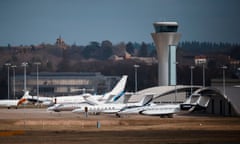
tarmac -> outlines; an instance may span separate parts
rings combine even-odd
[[[175,115],[174,118],[165,118],[136,115],[130,115],[119,118],[114,115],[88,115],[88,117],[84,114],[77,115],[70,112],[51,113],[46,111],[44,108],[31,108],[9,109],[0,108],[0,143],[13,144],[62,144],[80,144],[105,143],[103,144],[118,143],[144,144],[148,143],[155,144],[186,144],[211,144],[215,143],[222,144],[240,144],[240,117],[224,117],[200,115]]]

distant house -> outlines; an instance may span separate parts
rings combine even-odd
[[[112,55],[113,56],[109,57],[109,60],[120,61],[118,60],[123,60],[123,57],[120,57],[116,55]]]
[[[117,54],[113,55],[108,59],[118,61],[119,60],[130,59],[131,57],[131,56],[128,52],[124,51]]]
[[[57,47],[65,49],[67,48],[67,46],[64,41],[61,37],[60,35],[59,38],[56,39],[56,43],[55,43]]]
[[[127,59],[131,58],[131,56],[127,51],[123,51],[117,55],[120,57],[124,57],[122,58]]]
[[[232,59],[230,59],[230,64],[236,66],[236,65],[240,65],[240,60]]]
[[[199,56],[195,56],[194,61],[195,61],[195,65],[207,64],[207,56],[201,55]]]
[[[156,58],[154,57],[131,57],[132,60],[136,60],[141,61],[147,64],[148,65],[157,64],[158,62]]]

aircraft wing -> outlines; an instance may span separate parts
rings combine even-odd
[[[95,99],[91,96],[83,96],[84,100],[88,103],[92,105],[96,105],[103,104],[103,103]]]
[[[140,114],[147,115],[158,116],[171,114],[176,113],[175,109],[167,109],[169,110],[165,109],[167,110],[144,110],[139,112]]]

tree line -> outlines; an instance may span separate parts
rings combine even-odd
[[[10,63],[18,66],[16,69],[16,74],[23,74],[23,70],[20,66],[22,62],[28,62],[29,64],[26,73],[35,72],[36,68],[33,62],[41,62],[39,69],[40,72],[100,72],[105,75],[119,75],[127,74],[129,77],[127,85],[127,91],[134,91],[134,70],[133,65],[136,64],[140,65],[138,72],[138,88],[141,89],[157,85],[158,80],[157,76],[158,70],[158,64],[154,63],[150,65],[139,60],[127,59],[119,61],[114,61],[109,59],[112,55],[123,56],[126,52],[135,57],[157,57],[155,47],[153,43],[144,43],[146,42],[139,43],[133,42],[113,44],[110,40],[99,42],[94,41],[84,46],[80,46],[75,44],[68,46],[65,50],[53,44],[45,44],[14,47],[10,45],[4,47],[0,47],[0,55],[1,53],[0,62],[0,93],[3,95],[7,95],[7,67],[3,65],[6,63]],[[222,43],[200,42],[195,41],[191,42],[185,41],[179,43],[177,51],[177,59],[184,59],[183,55],[189,55],[193,56],[198,55],[216,55],[221,54],[235,59],[240,60],[240,44]],[[189,84],[190,80],[189,74],[190,75],[189,64],[185,62],[177,64],[177,76],[178,84]],[[221,77],[221,72],[216,64],[218,62],[211,60],[208,64],[208,69],[206,69],[206,85],[210,85],[210,79]],[[201,76],[202,71],[201,67],[195,67],[194,72],[199,74],[194,76],[194,83],[199,85],[203,82]],[[228,78],[236,78],[235,69],[229,67],[229,68],[226,72]],[[225,60],[223,64],[227,64]],[[218,61],[222,59],[219,57]]]

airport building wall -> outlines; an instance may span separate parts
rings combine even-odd
[[[114,85],[120,80],[120,76],[105,76],[100,73],[91,73],[85,72],[87,73],[63,72],[54,73],[44,72],[40,72],[39,75],[38,86],[39,84],[39,95],[44,96],[54,96],[73,95],[80,94],[85,92],[95,94],[102,94],[106,92],[111,90]],[[27,90],[29,90],[30,91],[32,95],[37,95],[37,73],[32,73],[26,76],[26,82]],[[24,75],[16,75],[15,80],[15,97],[20,96],[23,94],[24,84]],[[11,89],[11,94],[10,94],[14,99],[14,86],[13,77],[11,77],[10,87]]]
[[[162,104],[167,103],[182,103],[186,100],[187,96],[187,92],[181,91],[182,92],[177,92],[177,90],[175,94],[175,92],[171,93],[168,94],[155,99],[154,98],[154,103]]]
[[[225,82],[225,97],[215,94],[212,98],[207,109],[207,112],[210,113],[218,115],[231,116],[239,116],[240,114],[240,80],[238,79],[226,79]],[[223,95],[224,93],[224,87],[223,80],[221,79],[214,79],[212,80],[211,81],[211,87],[218,89]]]

